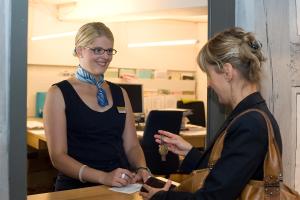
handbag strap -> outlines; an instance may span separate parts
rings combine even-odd
[[[208,166],[211,170],[215,164],[221,156],[221,155],[223,148],[224,142],[227,132],[227,131],[234,122],[241,116],[251,111],[252,110],[246,110],[239,114],[232,120],[231,121],[227,126],[225,130],[219,135],[214,144],[212,148],[212,150],[209,158],[208,165]]]
[[[227,127],[218,137],[214,145],[213,146],[212,151],[209,158],[208,166],[211,170],[215,164],[220,157],[222,152],[225,138],[227,131],[232,124],[241,116],[247,113],[252,112],[259,112],[264,118],[266,122],[268,131],[268,151],[264,161],[264,181],[266,186],[275,187],[277,186],[282,179],[282,161],[278,146],[276,142],[274,134],[273,127],[269,118],[266,113],[258,109],[249,109],[243,112],[238,115],[231,121]]]
[[[262,111],[257,109],[252,109],[262,114],[267,124],[268,132],[268,151],[264,161],[264,178],[265,184],[269,184],[268,183],[272,184],[275,182],[279,183],[282,179],[282,173],[283,171],[281,154],[280,153],[275,137],[273,127],[269,118],[266,113]]]

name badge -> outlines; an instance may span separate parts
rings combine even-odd
[[[126,113],[126,108],[124,107],[117,107],[118,112],[121,113]]]

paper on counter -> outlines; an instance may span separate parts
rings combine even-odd
[[[129,194],[134,193],[140,191],[140,190],[142,186],[142,184],[134,183],[136,184],[130,184],[126,186],[122,187],[114,187],[108,188],[113,191],[118,192]]]

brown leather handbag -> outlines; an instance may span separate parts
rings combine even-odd
[[[281,155],[274,136],[273,128],[269,118],[263,111],[256,109],[250,109],[241,113],[236,117],[232,121],[228,126],[224,132],[218,137],[213,147],[209,160],[208,168],[193,171],[175,190],[178,191],[194,192],[202,187],[204,183],[206,178],[216,162],[220,158],[223,147],[224,141],[228,127],[234,122],[237,118],[246,113],[255,111],[262,114],[267,124],[268,132],[268,151],[265,158],[264,163],[264,178],[262,181],[254,180],[250,180],[243,190],[237,200],[279,200],[300,200],[300,195],[294,190],[290,188],[282,182],[282,162]]]

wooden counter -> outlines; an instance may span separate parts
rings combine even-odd
[[[131,194],[127,194],[116,192],[109,190],[107,186],[94,186],[96,187],[91,187],[78,189],[70,190],[55,192],[32,195],[27,196],[27,200],[142,200],[142,196],[139,196],[138,192]]]

